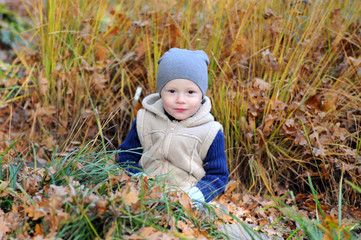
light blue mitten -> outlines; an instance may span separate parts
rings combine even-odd
[[[148,175],[144,172],[139,172],[135,174],[132,176],[133,179],[138,178],[142,176],[146,176]]]
[[[202,192],[201,192],[199,188],[194,186],[187,191],[186,192],[187,194],[193,202],[194,206],[198,209],[202,208],[203,204],[205,201],[205,199]]]

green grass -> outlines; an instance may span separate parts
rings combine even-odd
[[[178,223],[180,222],[194,229],[194,234],[189,234],[190,239],[205,234],[210,237],[225,236],[217,229],[218,220],[217,214],[205,219],[200,212],[196,213],[194,208],[190,208],[190,200],[177,193],[165,193],[161,178],[149,179],[144,177],[132,179],[123,172],[113,160],[115,151],[105,152],[89,147],[92,143],[85,147],[77,149],[63,156],[56,152],[52,156],[52,161],[43,166],[27,167],[22,158],[22,154],[12,162],[6,162],[4,157],[8,153],[1,154],[1,209],[5,215],[5,223],[10,222],[18,228],[9,230],[4,236],[21,237],[31,237],[41,234],[48,237],[55,236],[66,239],[103,239],[105,236],[119,238],[134,234],[140,234],[142,229],[151,227],[160,234],[166,234],[183,239],[188,238]],[[214,207],[206,204],[209,213],[213,212]],[[130,198],[130,193],[134,193]]]
[[[287,239],[355,239],[359,239],[359,234],[361,223],[359,220],[350,221],[346,219],[342,219],[342,191],[341,193],[342,185],[342,180],[340,183],[339,188],[340,190],[339,195],[338,218],[325,215],[321,204],[316,195],[317,195],[312,183],[310,176],[308,174],[308,179],[316,206],[316,219],[310,219],[304,216],[299,212],[293,192],[291,192],[279,199],[275,199],[276,205],[272,206],[280,210],[284,215],[284,219],[280,220],[280,222],[291,219],[297,223],[297,228],[293,231],[289,231],[290,233]],[[293,207],[287,204],[282,200],[289,194],[290,194],[295,204]],[[353,186],[355,190],[359,191],[358,187]]]

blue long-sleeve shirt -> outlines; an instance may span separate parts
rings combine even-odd
[[[195,185],[200,189],[207,203],[223,192],[228,181],[229,175],[227,167],[227,161],[225,153],[224,139],[224,135],[222,131],[219,131],[213,141],[203,162],[203,166],[206,173],[204,177]],[[138,164],[142,153],[142,148],[136,128],[136,120],[134,120],[130,131],[123,143],[119,146],[118,150],[122,150],[118,154],[117,161],[121,167],[125,169],[132,174],[139,173],[142,169]]]

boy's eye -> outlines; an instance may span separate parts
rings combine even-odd
[[[191,90],[188,91],[189,94],[193,94],[195,92]]]
[[[167,90],[171,93],[175,93],[175,90]]]

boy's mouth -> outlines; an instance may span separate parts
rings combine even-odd
[[[174,109],[178,112],[183,112],[187,110],[183,108],[182,108],[176,108]]]

